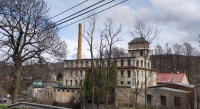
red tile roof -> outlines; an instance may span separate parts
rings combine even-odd
[[[157,73],[157,82],[168,82],[181,83],[183,80],[185,74],[183,73],[177,73],[179,74],[175,73]]]

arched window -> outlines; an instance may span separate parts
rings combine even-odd
[[[121,66],[124,66],[124,62],[122,58],[121,61]]]
[[[139,66],[139,60],[136,61],[136,66]]]
[[[127,61],[128,66],[131,66],[131,62],[129,58]]]

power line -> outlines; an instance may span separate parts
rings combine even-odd
[[[88,1],[89,0],[86,0],[82,2],[66,10],[50,18],[51,19],[52,19],[68,11],[84,3]]]
[[[92,9],[81,14],[69,19],[55,25],[56,26],[57,26],[64,23],[76,18],[81,16],[87,13],[99,8],[112,2],[116,0],[112,0],[108,2],[99,6]],[[125,1],[126,1],[127,0],[125,0]]]
[[[98,14],[111,8],[125,2],[129,0],[125,0],[123,1],[118,3],[107,8],[93,14],[81,19],[69,24],[59,28],[57,29],[62,29],[63,28],[71,25],[78,22],[83,20],[94,15]]]
[[[73,16],[79,13],[92,7],[106,0],[101,0],[101,1],[94,3],[96,4],[90,5],[90,6],[79,11],[75,13],[64,18],[54,23],[62,22],[61,21]],[[113,1],[114,1],[115,0],[113,0]]]

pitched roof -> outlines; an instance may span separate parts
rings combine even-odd
[[[183,73],[175,74],[177,73],[157,73],[156,77],[157,75],[157,82],[168,82],[181,83],[183,80],[185,74]]]
[[[142,43],[150,43],[147,41],[146,40],[144,37],[137,37],[135,38],[130,42],[127,44],[131,44]]]
[[[43,88],[48,85],[50,85],[54,87],[60,86],[57,84],[59,83],[53,82],[45,82],[47,83],[42,83],[42,85],[31,84],[32,87],[35,88]]]

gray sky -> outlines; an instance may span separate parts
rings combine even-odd
[[[99,19],[99,28],[101,28],[103,23],[105,22],[106,18],[110,17],[113,18],[117,26],[120,23],[122,23],[124,27],[121,35],[125,41],[123,41],[116,43],[116,46],[123,47],[127,50],[128,44],[133,38],[127,31],[130,30],[134,27],[135,22],[135,18],[143,19],[149,25],[153,26],[162,30],[157,39],[153,41],[152,46],[153,47],[159,44],[163,46],[168,42],[172,47],[172,44],[177,43],[181,44],[184,42],[190,42],[193,46],[197,47],[197,42],[196,44],[195,39],[200,32],[200,0],[128,0],[128,1],[109,10],[105,11],[98,15]],[[78,23],[83,23],[83,21],[74,24],[60,30],[59,32],[59,36],[63,37],[69,45],[70,55],[69,53],[68,59],[72,59],[76,58],[77,49],[77,45]],[[84,0],[70,0],[45,0],[51,9],[49,15],[52,17],[84,1]],[[101,0],[89,0],[80,6],[65,13],[53,19],[53,21],[57,21],[78,11],[89,6],[94,3]],[[85,40],[83,38],[83,58],[89,57],[89,53],[87,50],[88,46]],[[100,9],[102,9],[124,0],[116,0],[108,5]],[[86,16],[85,15],[73,20],[62,25],[61,26],[71,23],[82,18]],[[106,0],[102,4],[107,2],[111,0]],[[95,10],[97,12],[99,11]],[[97,32],[98,35],[98,29]]]

